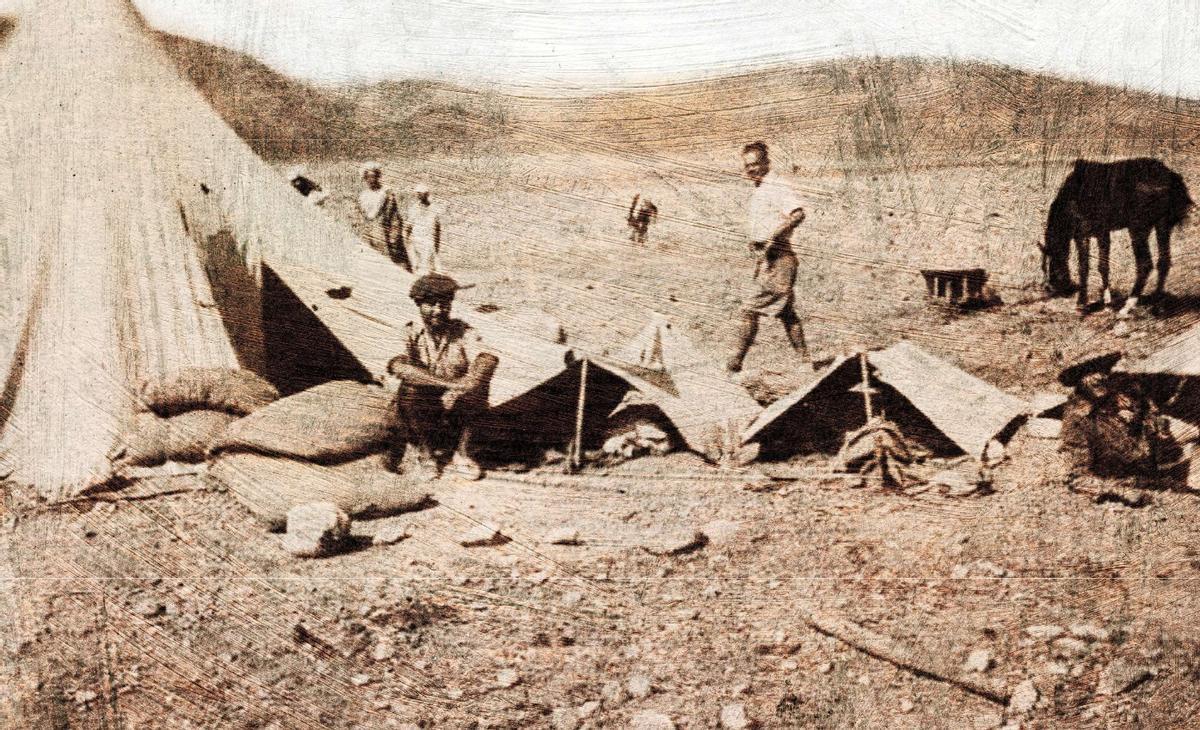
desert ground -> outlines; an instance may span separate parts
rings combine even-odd
[[[1200,677],[1198,495],[1184,491],[1148,491],[1135,505],[1069,492],[1055,442],[1017,431],[986,492],[957,498],[934,489],[910,496],[830,477],[825,455],[720,470],[685,452],[562,474],[561,463],[523,472],[493,471],[479,484],[442,479],[427,510],[355,524],[356,548],[319,561],[294,559],[227,494],[195,476],[164,478],[103,499],[43,505],[22,485],[9,484],[2,537],[11,563],[0,564],[8,693],[0,700],[0,724],[13,727],[486,728],[723,727],[810,728],[1195,727],[1200,721],[1192,684]],[[1074,156],[1156,153],[1200,190],[1195,108],[1108,89],[1066,85],[1089,98],[1118,98],[1122,125],[1140,105],[1176,122],[1174,143],[1154,124],[1137,133],[1063,132],[1024,119],[1020,133],[986,104],[1009,71],[929,71],[911,61],[888,93],[862,92],[883,77],[849,63],[843,104],[780,86],[760,113],[795,127],[746,125],[747,137],[763,136],[814,202],[799,235],[798,297],[815,353],[831,355],[908,340],[1017,396],[1056,390],[1059,369],[1086,354],[1118,349],[1136,357],[1199,319],[1200,236],[1188,227],[1178,231],[1170,299],[1119,328],[1112,310],[1080,318],[1069,301],[1043,298],[1037,242],[1055,189]],[[669,124],[649,114],[685,88],[635,99],[485,100],[507,109],[503,135],[490,130],[450,151],[431,145],[309,155],[260,146],[281,168],[300,160],[331,195],[327,211],[354,226],[359,161],[368,152],[385,164],[385,182],[402,193],[425,180],[446,208],[446,266],[473,287],[455,304],[463,317],[482,304],[560,319],[573,345],[591,353],[618,346],[659,311],[716,361],[731,347],[730,325],[750,263],[741,235],[748,185],[739,175],[737,120],[712,111],[707,138],[690,123],[685,141],[666,139]],[[907,648],[920,662],[1020,696],[1011,707],[866,654],[814,629],[802,619],[813,612],[839,616]],[[919,267],[982,265],[1004,306],[965,314],[926,304]],[[764,404],[804,381],[780,329],[768,323],[741,379]],[[652,197],[662,213],[644,248],[631,245],[623,217],[634,192]],[[1128,238],[1114,238],[1114,283],[1123,292],[1133,279]],[[463,548],[461,539],[482,525],[500,526],[508,542]],[[549,544],[561,527],[578,532],[578,545]],[[712,83],[711,98],[746,84]],[[371,537],[400,529],[410,536],[395,542]],[[1033,94],[1039,81],[1025,79],[1013,94]],[[708,542],[688,545],[698,529]]]

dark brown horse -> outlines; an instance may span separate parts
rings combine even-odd
[[[1110,234],[1114,231],[1128,228],[1136,264],[1136,277],[1123,311],[1127,312],[1136,306],[1152,267],[1149,234],[1154,229],[1158,249],[1156,294],[1162,296],[1171,261],[1170,244],[1172,230],[1185,218],[1193,203],[1182,177],[1157,159],[1137,158],[1107,163],[1078,159],[1051,205],[1046,225],[1042,262],[1045,288],[1054,296],[1065,296],[1076,290],[1068,268],[1071,240],[1076,244],[1079,278],[1077,302],[1080,309],[1087,309],[1090,239],[1097,238],[1099,251],[1098,270],[1101,278],[1104,304],[1111,304],[1109,277]]]

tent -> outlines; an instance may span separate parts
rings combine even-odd
[[[1005,438],[1029,411],[1027,403],[931,355],[905,340],[888,348],[836,359],[819,377],[765,408],[743,433],[743,442],[761,442],[767,455],[780,455],[805,451],[834,451],[840,446],[843,435],[865,425],[860,357],[867,358],[875,411],[898,424],[906,436],[938,455],[967,455],[980,459],[992,438]]]
[[[0,244],[6,277],[1,307],[6,323],[0,366],[5,378],[0,404],[0,458],[9,477],[33,484],[47,497],[75,491],[103,473],[106,456],[131,413],[138,383],[187,366],[242,367],[260,372],[290,390],[333,377],[376,374],[398,348],[395,326],[418,315],[405,295],[412,279],[304,199],[250,149],[180,76],[127,0],[39,0],[17,18],[15,34],[4,52],[2,150]],[[476,322],[502,355],[492,394],[493,403],[510,399],[565,368],[569,351],[497,322]]]
[[[406,295],[412,278],[303,198],[240,139],[177,72],[128,0],[40,0],[21,15],[3,58],[4,123],[0,125],[0,253],[5,271],[0,371],[5,377],[0,403],[0,466],[7,477],[35,485],[47,498],[78,491],[107,472],[106,456],[131,416],[138,384],[188,366],[248,368],[272,380],[286,394],[332,379],[377,377],[400,347],[400,325],[419,316]],[[469,318],[501,358],[489,395],[493,421],[527,439],[532,432],[576,417],[580,391],[593,403],[590,418],[606,417],[629,388],[652,390],[692,440],[718,411],[701,404],[706,397],[731,405],[730,418],[744,412],[749,399],[706,368],[668,368],[673,390],[666,396],[615,366],[598,366],[587,380],[585,359],[509,320],[471,313]]]

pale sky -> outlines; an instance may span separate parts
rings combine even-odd
[[[861,54],[944,56],[989,60],[1026,69],[1200,98],[1200,0],[952,0],[636,0],[178,0],[134,0],[151,24],[164,30],[251,53],[272,66],[294,76],[325,83],[417,77],[540,90],[583,90],[669,81],[729,71],[748,64],[790,63]]]

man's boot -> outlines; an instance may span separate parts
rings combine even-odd
[[[484,471],[477,461],[469,455],[470,428],[465,429],[451,458],[449,468],[454,475],[469,481],[476,481],[484,477]]]

